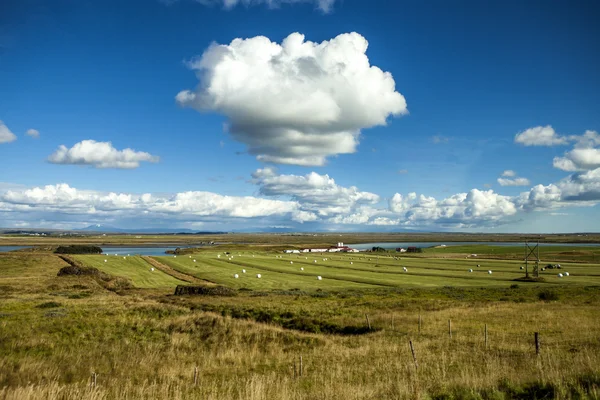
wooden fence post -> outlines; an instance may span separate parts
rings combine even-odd
[[[97,373],[93,372],[92,372],[91,376],[91,380],[90,385],[91,387],[95,388],[97,384]]]
[[[415,369],[418,369],[418,365],[416,355],[412,341],[409,341],[409,344],[413,359],[415,367]]]
[[[487,350],[488,344],[488,331],[487,324],[485,324],[484,327],[484,341],[485,347]]]
[[[198,380],[198,367],[196,366],[194,367],[194,371],[193,380],[194,386],[197,386]]]
[[[534,334],[535,344],[536,355],[538,355],[539,357],[540,351],[540,345],[539,336],[539,332],[535,332]]]
[[[300,356],[299,361],[299,376],[302,377],[303,375],[303,360],[302,356]]]
[[[367,325],[370,332],[371,329],[371,325],[369,319],[368,314],[365,314]]]
[[[449,338],[452,339],[452,332],[451,325],[451,321],[449,318],[448,323],[448,330]]]

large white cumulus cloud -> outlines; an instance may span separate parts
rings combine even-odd
[[[422,225],[437,224],[446,225],[479,226],[493,224],[506,217],[511,216],[517,213],[517,207],[509,196],[504,196],[496,193],[491,190],[484,191],[473,189],[466,193],[460,193],[441,200],[413,193],[403,196],[397,192],[390,200],[389,205],[391,211],[398,215],[401,221],[408,225]]]
[[[136,151],[132,149],[128,148],[121,150],[114,148],[111,142],[99,142],[92,140],[84,140],[77,143],[71,148],[62,145],[52,154],[48,158],[49,163],[61,164],[90,165],[99,168],[108,168],[131,169],[139,167],[140,162],[158,162],[160,158],[146,152]]]
[[[199,111],[210,111],[225,115],[229,120],[229,130],[233,138],[247,145],[248,151],[262,161],[283,164],[310,165],[324,165],[328,156],[355,152],[361,129],[386,124],[389,116],[407,113],[406,100],[395,89],[395,82],[391,74],[371,65],[366,54],[368,41],[358,33],[343,34],[322,43],[307,42],[301,33],[292,33],[280,45],[262,36],[245,39],[235,39],[228,45],[213,44],[198,58],[188,64],[196,72],[201,84],[194,90],[183,90],[175,98],[180,105],[192,107]]]
[[[312,172],[304,176],[294,175],[281,175],[271,168],[264,168],[256,171],[253,175],[253,182],[259,186],[260,193],[266,196],[286,196],[298,202],[304,210],[323,216],[334,216],[351,213],[359,206],[367,204],[376,204],[379,200],[379,196],[373,193],[361,191],[356,186],[344,187],[337,184],[328,174],[322,175]]]

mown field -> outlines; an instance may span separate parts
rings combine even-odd
[[[179,284],[184,284],[186,283],[156,269],[152,270],[152,266],[138,256],[132,256],[86,255],[80,255],[72,257],[84,264],[98,269],[109,274],[122,277],[130,280],[136,288],[172,288]]]
[[[210,250],[187,255],[152,257],[166,267],[152,271],[147,259],[131,256],[74,256],[80,262],[131,282],[131,288],[110,286],[95,276],[56,276],[67,263],[54,254],[0,253],[0,399],[324,399],[600,399],[600,265],[578,261],[560,264],[571,276],[558,279],[556,270],[543,272],[544,283],[515,282],[523,273],[519,260],[488,259],[424,255],[396,258],[398,254],[290,255],[239,248],[227,257],[222,251]],[[235,289],[226,296],[172,296],[173,288],[183,280],[170,276],[169,271]],[[540,355],[535,355],[534,332],[541,338]],[[90,386],[92,373],[97,373],[95,386]],[[409,342],[414,344],[416,363],[411,352]],[[487,326],[487,346],[483,334]]]
[[[263,289],[319,289],[326,290],[339,288],[368,287],[505,287],[515,284],[514,280],[524,276],[523,261],[484,259],[480,257],[458,258],[433,258],[406,256],[394,253],[388,254],[364,253],[354,254],[330,253],[286,254],[271,252],[233,252],[229,255],[215,251],[205,251],[187,255],[153,257],[158,261],[168,265],[176,270],[202,279],[236,288]],[[600,265],[586,263],[561,263],[561,269],[547,270],[539,273],[547,284],[574,285],[600,285]],[[569,273],[569,277],[558,278],[558,273]],[[256,278],[256,274],[261,274],[261,279]],[[321,276],[322,280],[317,280],[317,276]]]

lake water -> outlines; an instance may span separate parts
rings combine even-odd
[[[32,246],[0,246],[0,252],[7,252],[11,251],[18,250],[31,247]]]
[[[394,243],[372,243],[348,244],[348,246],[360,250],[365,250],[370,249],[373,247],[380,247],[388,249],[415,247],[427,248],[428,247],[438,246],[444,244],[449,247],[453,246],[470,245],[480,245],[503,246],[524,246],[525,242],[398,242]],[[540,243],[540,246],[561,246],[596,247],[600,246],[600,243]],[[529,242],[530,246],[536,244],[532,242]]]
[[[468,245],[477,245],[510,246],[523,246],[525,243],[513,242],[398,242],[394,243],[372,243],[348,244],[348,246],[361,250],[371,249],[373,247],[380,247],[388,249],[415,247],[419,247],[423,248],[437,246],[444,244],[449,247],[453,246]],[[129,254],[134,255],[157,256],[165,255],[165,251],[170,250],[174,250],[179,246],[163,247],[102,247],[104,253],[112,254],[125,255]],[[577,243],[573,244],[551,243],[540,243],[540,246],[559,246],[598,247],[600,243]],[[30,246],[0,246],[0,252],[7,252],[32,247]],[[180,248],[184,248],[182,245]]]
[[[167,247],[101,247],[104,253],[112,254],[125,255],[130,254],[135,255],[156,256],[165,255],[165,250],[175,250],[179,246]],[[32,246],[0,246],[0,252],[7,252],[28,248]]]
[[[156,256],[165,255],[165,250],[175,250],[178,246],[170,247],[105,247],[101,246],[104,253],[111,254],[125,255],[129,254],[133,255]],[[178,248],[183,248],[182,246]]]

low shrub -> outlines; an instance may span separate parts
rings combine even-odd
[[[63,305],[57,302],[49,301],[51,302],[47,302],[37,305],[36,308],[42,308],[40,309],[51,308],[57,308],[62,306]]]
[[[71,245],[69,246],[58,246],[54,253],[59,254],[102,254],[102,250],[99,246],[83,245]]]
[[[551,290],[547,289],[543,290],[538,293],[538,299],[542,301],[555,301],[559,300],[559,295],[555,292]]]

